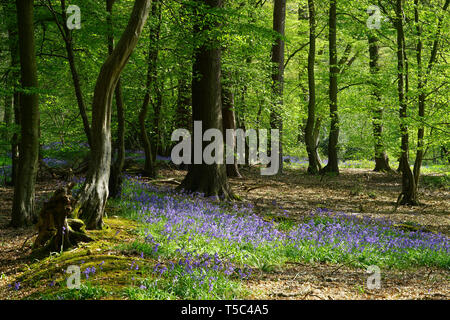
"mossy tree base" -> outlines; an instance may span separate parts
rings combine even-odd
[[[72,212],[75,201],[71,195],[71,191],[75,183],[71,183],[65,187],[58,189],[48,201],[44,205],[40,213],[37,226],[38,230],[38,236],[35,241],[33,247],[35,249],[43,247],[46,250],[59,252],[73,247],[82,242],[89,242],[94,240],[85,233],[85,226],[83,221],[78,219],[68,219]]]

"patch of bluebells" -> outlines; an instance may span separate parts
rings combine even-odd
[[[63,167],[68,165],[68,162],[64,160],[55,159],[51,158],[44,158],[43,161],[48,167],[56,168],[57,167]]]
[[[89,146],[88,142],[71,142],[63,144],[62,142],[58,141],[54,142],[52,142],[42,146],[42,150],[47,151],[60,151],[64,148],[69,148],[83,150],[88,150]]]
[[[9,165],[5,166],[0,166],[0,185],[6,184],[6,182],[11,180],[12,174],[12,165]]]
[[[95,275],[96,271],[96,269],[93,265],[93,267],[87,267],[83,272],[85,275],[86,279],[89,279],[90,274]]]
[[[145,183],[142,179],[127,177],[121,196],[128,208],[138,212],[140,220],[148,225],[159,224],[163,227],[161,233],[167,243],[190,235],[189,241],[196,235],[201,235],[209,241],[215,239],[231,244],[247,244],[256,249],[260,247],[269,247],[275,250],[289,247],[299,252],[307,248],[314,250],[321,248],[328,249],[339,255],[351,254],[357,257],[363,255],[372,259],[376,259],[384,254],[400,257],[412,250],[428,254],[438,253],[448,256],[450,249],[450,240],[445,235],[420,231],[409,232],[394,228],[391,222],[382,219],[362,218],[356,216],[332,212],[326,209],[317,209],[306,222],[297,224],[287,231],[279,231],[274,221],[266,221],[254,213],[252,206],[222,205],[209,199],[198,193],[188,193],[178,192],[168,187],[158,187]],[[158,248],[151,234],[147,234],[146,241],[155,243],[156,252]]]
[[[15,282],[14,285],[10,284],[8,286],[9,288],[17,291],[20,290],[21,286],[21,283],[19,282]]]
[[[75,186],[72,190],[72,195],[74,198],[77,197],[77,196],[81,190],[81,188],[85,182],[86,178],[84,177],[73,177],[72,182],[76,183],[75,184]]]
[[[138,212],[143,223],[152,224],[164,221],[164,227],[162,233],[168,240],[173,241],[188,234],[194,235],[198,234],[203,235],[210,239],[222,239],[237,243],[249,243],[257,247],[262,244],[281,240],[286,236],[277,229],[274,223],[266,221],[253,213],[251,204],[240,207],[234,206],[234,212],[229,212],[223,207],[198,193],[177,193],[171,188],[160,188],[143,182],[138,179],[134,180],[127,179],[123,190],[133,190],[133,192],[122,194],[122,200],[129,202],[129,208]]]
[[[395,228],[392,222],[381,218],[359,217],[342,213],[336,213],[326,209],[319,209],[311,213],[311,219],[306,223],[301,223],[290,231],[287,235],[287,243],[291,243],[294,247],[298,247],[306,242],[311,243],[318,247],[330,246],[346,252],[355,254],[366,251],[386,253],[402,253],[406,254],[410,250],[427,250],[431,252],[441,252],[445,254],[450,254],[450,239],[442,234],[420,231],[405,231]]]
[[[171,157],[169,156],[166,157],[164,156],[157,155],[156,158],[157,161],[170,162],[172,161]]]

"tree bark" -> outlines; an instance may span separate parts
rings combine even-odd
[[[308,107],[308,116],[305,128],[305,141],[309,164],[307,171],[310,174],[317,174],[321,168],[317,155],[316,140],[314,135],[315,123],[316,119],[315,112],[316,105],[315,82],[315,64],[316,42],[316,30],[315,11],[314,0],[308,0],[309,22],[309,34],[310,32],[308,59],[308,88],[309,92]]]
[[[316,119],[313,132],[313,136],[315,157],[317,160],[317,164],[319,169],[319,173],[322,168],[320,156],[318,152],[319,150],[320,134],[320,130],[322,122],[322,119],[319,115]]]
[[[202,140],[203,134],[206,130],[214,128],[223,132],[222,117],[221,88],[221,52],[216,39],[212,39],[210,35],[207,40],[200,45],[194,52],[193,77],[192,84],[192,99],[193,121],[202,121],[202,137],[196,137],[197,132],[194,130],[192,141],[195,141],[196,138]],[[179,188],[184,190],[203,193],[206,196],[229,199],[230,198],[235,198],[228,183],[225,164],[216,163],[210,164],[206,164],[202,157],[200,165],[193,162]],[[197,12],[196,21],[194,25],[194,36],[201,36],[211,30],[213,23],[216,28],[218,23],[212,22],[205,24],[204,22],[215,18],[211,13]],[[222,7],[222,0],[195,0],[200,4],[204,3],[211,9]],[[203,144],[202,152],[204,150],[205,144]]]
[[[417,36],[418,37],[416,49],[417,67],[417,73],[418,82],[417,86],[419,94],[418,99],[418,115],[421,120],[425,117],[425,107],[426,97],[424,88],[427,83],[427,81],[437,57],[437,53],[439,45],[440,35],[442,24],[443,16],[439,16],[435,39],[433,42],[431,53],[427,68],[425,74],[423,73],[422,54],[423,45],[422,38],[422,31],[420,23],[418,5],[419,7],[419,0],[414,0],[415,8],[415,20]],[[424,140],[425,130],[422,120],[420,124],[417,135],[417,148],[415,161],[413,171],[416,190],[418,187],[421,167],[425,151],[424,150]],[[446,0],[442,11],[445,13],[450,3],[450,0]]]
[[[382,122],[383,116],[383,108],[379,105],[381,102],[381,94],[377,87],[377,83],[373,83],[373,96],[376,104],[373,108],[373,115],[372,119],[373,131],[375,142],[374,146],[375,152],[375,166],[374,171],[379,172],[386,172],[391,171],[389,164],[389,160],[384,147],[382,138],[383,128]],[[368,37],[370,62],[370,72],[376,80],[379,72],[379,50],[378,39],[375,33],[369,33]]]
[[[286,8],[286,0],[274,0],[273,21],[273,30],[277,33],[277,37],[272,47],[272,62],[273,66],[272,77],[272,91],[274,100],[270,116],[271,129],[279,129],[279,155],[278,153],[279,161],[279,167],[278,174],[282,174],[283,170],[283,153],[282,144],[283,122],[281,113],[281,109],[283,105],[284,72],[284,41],[282,38],[285,34]]]
[[[404,47],[403,14],[402,0],[396,0],[396,4],[395,11],[396,15],[394,24],[397,32],[397,53],[398,75],[398,88],[397,86],[399,103],[400,128],[401,136],[401,151],[400,164],[402,168],[402,191],[397,200],[397,204],[406,205],[418,205],[418,201],[417,190],[415,186],[415,180],[412,172],[409,166],[409,143],[408,128],[406,123],[407,113],[407,105],[405,99],[405,90],[404,83],[405,79],[404,52]]]
[[[176,124],[177,128],[183,128],[191,131],[192,116],[191,103],[192,105],[191,92],[192,90],[185,76],[181,75],[178,81],[178,92],[177,105],[176,120]]]
[[[125,161],[125,126],[124,107],[122,89],[120,76],[115,89],[115,95],[116,107],[118,126],[116,148],[117,146],[117,157],[111,167],[109,185],[109,196],[113,198],[119,197],[123,178],[122,173]],[[112,55],[114,48],[113,21],[112,20],[112,11],[115,0],[107,0],[107,8],[108,16],[107,20],[109,32],[108,39],[108,54]]]
[[[157,65],[158,51],[157,42],[159,38],[159,26],[160,22],[158,21],[157,25],[150,28],[149,39],[149,46],[146,86],[146,91],[139,116],[140,134],[141,142],[143,146],[145,155],[144,171],[144,175],[153,178],[157,177],[157,171],[155,163],[156,153],[158,151],[153,151],[155,147],[148,135],[146,125],[148,110],[151,100],[151,95],[158,89],[156,81],[157,79]],[[160,17],[160,7],[159,0],[157,0],[152,2],[151,11],[153,17]],[[152,124],[155,125],[155,120]]]
[[[83,126],[89,145],[91,146],[92,139],[91,134],[91,130],[87,114],[87,110],[85,104],[78,72],[75,61],[75,55],[73,49],[73,43],[72,32],[67,27],[66,23],[67,19],[66,6],[65,0],[61,0],[61,14],[63,23],[60,23],[58,16],[49,2],[49,9],[53,15],[55,21],[58,27],[65,44],[67,54],[67,58],[69,63],[76,98],[81,117],[82,118]]]
[[[222,84],[222,115],[223,123],[224,143],[226,139],[226,130],[229,129],[233,130],[232,144],[226,146],[231,149],[234,155],[233,157],[234,161],[232,164],[227,163],[226,168],[227,176],[240,178],[242,177],[239,171],[235,150],[236,146],[236,137],[235,132],[236,128],[235,107],[235,103],[234,94],[229,86],[223,83]],[[231,75],[229,73],[226,77],[226,80],[230,80]]]
[[[19,165],[17,175],[17,181],[21,183],[15,183],[11,225],[14,227],[20,227],[28,225],[35,221],[37,217],[34,205],[36,176],[38,167],[39,141],[39,97],[36,91],[38,87],[37,70],[35,50],[34,27],[33,23],[34,19],[34,5],[32,0],[17,0],[16,5],[17,11],[21,73],[21,80],[22,88],[30,91],[21,95],[20,107],[21,121],[21,138],[19,146]]]
[[[16,128],[20,128],[20,100],[19,98],[20,94],[18,90],[17,85],[20,80],[20,73],[17,71],[20,63],[19,50],[18,34],[17,17],[16,6],[14,2],[10,2],[7,0],[2,0],[2,5],[5,17],[7,17],[8,43],[10,53],[11,63],[10,65],[11,69],[10,81],[13,91],[13,95],[9,98],[12,103],[12,111],[14,115],[14,123]],[[14,130],[11,139],[11,154],[12,166],[11,185],[15,186],[16,177],[18,172],[19,160],[19,136],[17,130]],[[12,114],[11,119],[12,121]]]
[[[320,172],[327,172],[339,174],[338,159],[337,148],[339,137],[339,123],[337,103],[337,95],[338,91],[337,82],[337,78],[339,73],[339,69],[337,56],[336,35],[336,6],[337,0],[330,0],[329,19],[329,71],[330,75],[329,88],[330,112],[330,120],[331,118],[328,148],[328,163]]]
[[[117,45],[102,67],[97,80],[94,93],[92,112],[92,153],[86,180],[79,197],[79,210],[76,211],[81,219],[85,221],[87,229],[101,229],[103,224],[103,215],[109,192],[108,187],[110,171],[111,157],[111,110],[113,97],[115,88],[120,75],[126,64],[137,43],[148,16],[151,0],[136,0],[128,24]]]
[[[151,74],[153,91],[155,99],[151,100],[153,108],[153,132],[151,140],[152,146],[152,152],[153,162],[156,162],[156,157],[160,149],[161,145],[160,116],[162,107],[163,99],[162,95],[164,83],[162,81],[158,81],[158,69],[157,67],[159,51],[159,45],[161,28],[162,10],[161,0],[153,0],[151,9],[152,15],[156,20],[155,24],[151,28],[150,34],[151,32],[152,45],[149,54],[149,59],[152,66],[152,76]]]

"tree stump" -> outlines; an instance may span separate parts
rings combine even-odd
[[[78,219],[68,219],[74,208],[75,200],[72,196],[71,191],[75,184],[71,183],[65,187],[58,189],[44,205],[39,215],[38,225],[37,223],[38,235],[33,246],[35,248],[45,246],[52,251],[63,251],[75,246],[80,242],[89,242],[94,240],[86,234],[84,230],[84,222]]]

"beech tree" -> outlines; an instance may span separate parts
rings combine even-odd
[[[34,0],[16,0],[17,11],[18,31],[21,73],[21,82],[22,90],[20,102],[21,128],[21,134],[19,146],[19,161],[18,170],[16,178],[21,183],[15,183],[11,225],[15,227],[25,226],[35,222],[37,215],[35,211],[35,185],[38,166],[39,142],[39,97],[37,92],[38,84],[37,70],[35,50],[34,25]]]
[[[397,200],[397,204],[418,205],[418,199],[416,185],[414,177],[409,165],[409,140],[408,127],[406,122],[407,114],[407,104],[405,98],[405,85],[406,81],[404,44],[403,13],[403,7],[402,0],[396,0],[395,11],[395,20],[394,24],[397,32],[397,55],[398,77],[398,83],[397,88],[398,94],[400,122],[401,144],[401,149],[400,164],[402,176],[402,191]]]
[[[151,0],[136,0],[127,26],[118,43],[103,65],[98,76],[95,88],[92,109],[92,135],[91,158],[87,175],[86,180],[83,186],[79,197],[76,211],[81,219],[85,221],[87,229],[101,229],[103,224],[103,215],[109,192],[108,186],[110,174],[111,156],[111,112],[113,96],[119,77],[136,45],[145,23],[148,17]]]
[[[375,141],[374,147],[375,151],[375,166],[374,171],[391,171],[387,154],[383,144],[383,106],[381,105],[381,94],[379,89],[377,86],[377,81],[379,74],[379,39],[374,31],[369,31],[368,38],[370,63],[370,72],[374,79],[372,82],[373,90],[374,106],[370,109],[373,109],[372,123],[373,127],[373,133]]]
[[[121,80],[120,76],[115,89],[115,97],[117,117],[118,126],[116,143],[117,155],[111,166],[109,185],[109,190],[110,196],[115,198],[119,196],[122,183],[122,173],[125,161],[125,126],[124,103]],[[112,20],[113,7],[115,0],[107,0],[106,6],[108,14],[107,20],[109,33],[107,38],[108,42],[108,53],[110,56],[113,52],[114,48],[113,21]]]
[[[198,38],[204,39],[202,43],[195,49],[194,58],[192,88],[192,115],[193,121],[202,121],[201,141],[205,131],[214,128],[223,132],[221,90],[221,54],[220,45],[214,37],[208,33],[214,26],[217,27],[217,22],[211,22],[211,20],[216,21],[212,13],[197,9],[196,13],[194,29],[194,36],[198,34]],[[189,169],[187,174],[179,187],[179,189],[204,193],[207,196],[230,198],[234,197],[228,182],[225,164],[214,163],[212,164],[206,164],[202,158],[200,165],[195,163],[189,165]],[[195,0],[200,7],[204,2],[206,9],[214,9],[221,8],[222,4],[222,0],[205,0],[207,1]],[[192,139],[195,140],[198,133],[194,130]],[[205,146],[203,143],[202,151]]]
[[[283,38],[285,35],[286,7],[286,0],[274,0],[273,21],[273,29],[277,34],[274,44],[272,46],[272,61],[273,65],[272,78],[272,92],[274,101],[272,101],[273,106],[271,112],[270,118],[271,128],[273,129],[277,129],[280,131],[278,145],[279,155],[279,169],[278,174],[281,174],[283,169],[283,154],[282,141],[283,123],[281,111],[283,103],[284,73],[284,58],[285,46]]]
[[[315,124],[316,120],[316,114],[315,110],[316,106],[315,81],[315,64],[316,42],[316,28],[315,11],[314,0],[308,0],[309,36],[308,68],[308,86],[309,90],[308,109],[308,115],[305,130],[305,143],[308,156],[308,173],[313,174],[317,174],[321,168],[320,166],[320,162],[317,151],[317,141],[318,135],[314,135]]]
[[[338,76],[339,72],[336,41],[336,14],[337,0],[330,0],[329,15],[329,86],[330,116],[331,123],[330,125],[328,149],[328,162],[326,166],[322,168],[322,172],[326,172],[339,173],[337,148],[339,137],[339,122],[337,101],[338,91]]]

